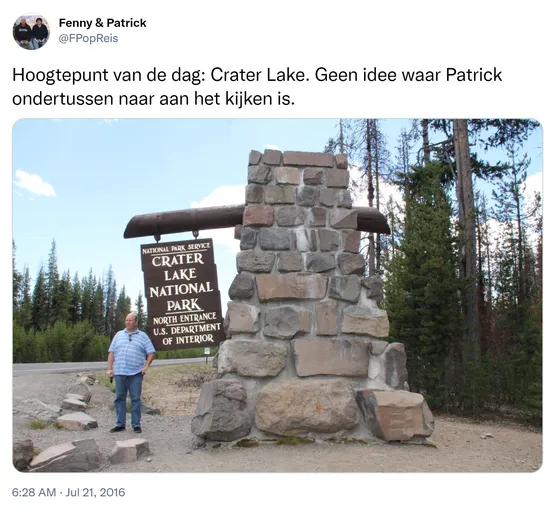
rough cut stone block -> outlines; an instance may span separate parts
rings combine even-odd
[[[383,353],[389,344],[387,341],[377,340],[372,340],[371,345],[372,343],[372,346],[371,351],[372,355],[379,355]]]
[[[355,303],[358,302],[360,294],[360,279],[355,276],[333,276],[330,281],[330,289],[329,294],[330,298],[336,298],[341,300]]]
[[[237,254],[237,270],[239,273],[244,270],[250,272],[257,273],[261,272],[266,273],[272,271],[275,259],[275,255],[271,253],[264,253],[252,251],[243,251]]]
[[[32,460],[30,464],[30,472],[84,472],[93,471],[100,468],[102,460],[100,451],[94,439],[85,439],[59,445],[52,446],[43,451]]]
[[[296,185],[300,184],[301,175],[301,171],[297,168],[289,167],[280,167],[275,170],[276,176],[276,183],[281,184],[287,184]]]
[[[291,186],[283,185],[267,185],[265,191],[265,200],[267,204],[295,204],[295,187]]]
[[[247,205],[244,210],[243,217],[243,226],[270,226],[273,224],[274,216],[274,210],[272,206],[266,205]]]
[[[49,423],[53,423],[62,414],[62,410],[60,407],[45,403],[37,399],[27,399],[14,404],[13,411],[14,414],[19,414],[34,419],[43,421]]]
[[[255,248],[256,244],[258,231],[255,229],[248,227],[243,227],[241,231],[240,246],[240,250],[247,250]]]
[[[321,375],[328,375],[358,377],[367,377],[369,360],[369,344],[359,340],[304,338],[292,341],[294,353],[296,370],[299,377]]]
[[[326,183],[327,187],[334,188],[347,188],[349,184],[349,171],[342,169],[325,169],[326,179]]]
[[[354,253],[358,253],[360,248],[361,235],[360,231],[343,231],[342,233],[343,239],[343,243],[344,251]]]
[[[248,299],[252,297],[254,290],[254,282],[253,278],[249,275],[245,274],[237,274],[233,281],[228,292],[230,299],[235,300]]]
[[[266,250],[289,250],[291,245],[290,238],[290,233],[288,229],[278,228],[261,228],[259,234],[259,241],[261,249]]]
[[[251,428],[251,420],[247,410],[247,395],[243,384],[236,380],[220,379],[204,383],[201,390],[194,417],[191,422],[191,430],[193,434],[209,440],[229,442],[247,435]],[[226,341],[222,347],[231,341]]]
[[[263,165],[257,166],[250,166],[248,169],[248,183],[255,183],[264,185],[269,183],[272,179],[273,175],[272,170],[270,167]]]
[[[375,308],[371,308],[360,306],[351,306],[344,309],[344,316],[342,328],[343,333],[363,334],[378,337],[387,337],[389,334],[389,324],[386,311]]]
[[[343,275],[358,275],[362,276],[364,272],[365,264],[365,260],[363,255],[359,254],[354,254],[342,253],[337,256],[338,265]]]
[[[337,335],[338,328],[337,319],[338,305],[337,301],[330,299],[316,304],[315,308],[316,320],[316,335]]]
[[[287,348],[282,344],[271,341],[233,339],[225,342],[220,349],[218,359],[218,374],[232,373],[236,373],[243,376],[260,378],[277,376],[285,367],[287,358]]]
[[[19,471],[25,470],[30,463],[33,457],[33,441],[29,438],[24,439],[15,440],[13,444],[13,464],[15,468]]]
[[[250,154],[249,155],[249,166],[257,166],[260,161],[261,155],[262,157],[261,153],[255,150],[251,150]]]
[[[265,164],[272,165],[280,165],[281,161],[281,151],[278,150],[266,149],[263,154],[262,159]]]
[[[67,390],[69,393],[83,395],[85,403],[89,403],[92,396],[92,394],[90,386],[84,382],[78,381],[70,384]]]
[[[337,192],[337,206],[340,207],[348,208],[348,209],[352,208],[352,200],[350,192],[347,190],[341,190]]]
[[[56,421],[56,425],[71,430],[82,431],[87,430],[98,427],[98,424],[96,420],[90,416],[82,412],[76,412],[74,413],[66,414],[59,417]]]
[[[327,220],[327,209],[322,207],[315,207],[310,209],[308,219],[308,225],[311,227],[325,227]]]
[[[263,331],[266,336],[288,340],[292,338],[299,332],[309,332],[311,325],[311,316],[308,310],[292,306],[283,306],[279,307],[266,309]]]
[[[357,214],[356,210],[342,209],[333,209],[330,214],[330,227],[337,229],[357,229]]]
[[[329,207],[336,205],[336,190],[325,188],[319,190],[319,194],[318,198],[319,204]]]
[[[373,276],[362,279],[361,283],[367,290],[367,297],[379,302],[383,299],[383,282],[382,278],[378,275]]]
[[[291,436],[307,434],[311,432],[331,433],[354,428],[357,423],[357,409],[352,390],[347,383],[340,380],[332,380],[312,379],[310,380],[298,380],[268,384],[258,393],[256,406],[255,423],[260,430],[280,435]]]
[[[343,154],[338,154],[340,155],[335,155],[335,159],[336,167],[339,169],[347,169],[348,167],[348,162],[347,155]]]
[[[150,453],[149,444],[147,440],[138,438],[129,439],[120,441],[116,441],[115,447],[109,457],[111,463],[114,464],[133,462],[137,461],[142,456]]]
[[[317,236],[315,230],[308,230],[299,228],[292,231],[291,238],[292,240],[291,249],[303,252],[313,251],[317,251]]]
[[[306,185],[302,185],[296,188],[296,203],[300,206],[311,207],[315,205],[318,194],[318,189],[314,187]]]
[[[325,272],[333,269],[336,267],[335,258],[333,254],[311,253],[306,255],[306,270],[309,272],[317,272],[315,273]]]
[[[284,161],[284,165],[290,165],[304,167],[302,166],[321,167],[333,167],[334,163],[333,155],[323,153],[301,152],[286,151],[283,153]]]
[[[257,184],[250,184],[246,186],[245,193],[246,204],[257,203],[262,203],[264,196],[264,186]]]
[[[306,215],[306,210],[298,206],[284,206],[277,209],[276,216],[277,225],[280,226],[287,226],[287,227],[300,225],[304,224],[305,219]]]
[[[320,243],[320,250],[326,252],[333,251],[337,251],[339,247],[339,234],[336,230],[320,229],[318,231],[318,235]]]
[[[243,227],[242,224],[236,224],[234,228],[234,239],[239,240],[241,239],[241,231]]]
[[[278,253],[277,270],[280,272],[299,272],[304,270],[303,266],[303,262],[302,253],[298,252],[288,252],[284,253]]]
[[[62,401],[62,406],[61,404],[62,409],[78,411],[83,411],[85,410],[87,406],[83,401],[71,398],[67,398]]]
[[[309,168],[304,170],[303,177],[304,184],[309,185],[319,185],[323,184],[324,176],[324,169],[318,168]]]
[[[408,378],[408,374],[406,368],[406,356],[404,346],[402,343],[390,343],[388,347],[385,350],[385,381],[387,385],[395,389],[403,389],[404,385]]]
[[[369,389],[364,389],[356,391],[356,400],[362,413],[365,424],[375,436],[385,441],[407,441],[413,439],[429,437],[434,432],[434,418],[427,404],[422,395],[405,391],[389,391]]]
[[[319,274],[290,273],[290,274],[257,275],[256,279],[258,294],[260,301],[278,300],[285,299],[322,299],[326,295],[328,276]]]
[[[259,309],[254,306],[246,304],[231,302],[228,307],[229,317],[229,325],[228,330],[230,334],[245,333],[256,333],[259,329]]]

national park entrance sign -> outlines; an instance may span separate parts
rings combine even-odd
[[[196,239],[200,230],[235,226],[240,249],[236,256],[237,274],[230,287],[225,321],[221,322],[212,240],[193,240],[141,246],[151,332],[161,350],[203,345],[203,336],[211,335],[213,342],[221,341],[217,357],[217,378],[203,384],[190,430],[205,442],[234,441],[244,437],[263,438],[298,436],[310,439],[379,438],[385,441],[421,441],[433,433],[434,419],[422,395],[408,391],[404,344],[389,341],[388,313],[379,306],[382,300],[382,281],[379,275],[365,276],[365,258],[360,252],[361,231],[389,234],[387,222],[378,209],[353,207],[349,189],[349,166],[345,155],[268,150],[250,152],[244,205],[154,213],[133,217],[125,229],[124,238],[154,236],[158,242],[163,234],[191,231]]]
[[[151,338],[156,350],[171,350],[196,347],[215,346],[225,339],[221,309],[221,305],[212,239],[200,239],[141,246],[142,269],[144,274],[146,299]]]

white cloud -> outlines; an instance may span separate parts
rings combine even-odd
[[[281,149],[278,146],[270,144],[266,144],[264,147],[264,149],[277,150],[279,151]]]
[[[197,202],[192,202],[191,208],[201,208],[240,204],[244,204],[245,200],[245,185],[228,185],[219,187],[213,190],[209,195]],[[215,244],[223,245],[234,253],[239,252],[239,241],[234,239],[234,228],[226,228],[224,229],[217,229],[204,231],[199,235],[203,238],[212,238]]]
[[[119,119],[115,118],[116,119],[104,119],[99,122],[99,124],[106,124],[108,125],[113,124],[119,122]]]
[[[367,178],[362,175],[362,169],[357,166],[350,166],[349,168],[351,181],[354,181],[356,185],[356,190],[351,190],[351,195],[354,206],[368,206],[367,187]],[[402,204],[403,202],[402,192],[397,186],[387,183],[380,179],[379,191],[380,197],[380,210],[383,212],[391,196],[395,202]]]
[[[22,170],[16,170],[15,175],[17,180],[13,182],[17,186],[39,196],[56,196],[54,189],[50,184],[43,180],[41,176],[34,174],[30,174]]]

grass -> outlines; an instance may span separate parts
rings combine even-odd
[[[105,375],[98,375],[97,378],[98,381],[113,392],[114,394],[115,392],[115,382],[110,383],[109,378]]]
[[[37,419],[33,419],[35,420],[32,420],[29,426],[29,428],[35,430],[44,429],[48,427],[48,423],[42,420]]]

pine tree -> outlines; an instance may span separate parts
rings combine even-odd
[[[21,289],[21,299],[19,307],[18,324],[26,330],[30,328],[32,324],[33,313],[33,309],[31,297],[31,281],[29,269],[25,264]]]
[[[73,279],[72,285],[70,305],[70,309],[69,310],[71,323],[74,325],[81,321],[82,317],[82,302],[81,283],[79,279],[78,273],[76,272]]]
[[[125,328],[125,319],[127,315],[131,312],[131,303],[129,297],[127,297],[125,290],[125,286],[123,286],[118,296],[116,307],[116,315],[115,320],[116,330],[121,330]]]
[[[32,326],[38,331],[45,330],[48,326],[49,304],[44,268],[41,264],[35,283],[32,302]]]
[[[104,289],[104,298],[105,300],[104,309],[105,321],[104,332],[111,340],[117,331],[115,323],[116,317],[116,282],[111,264],[110,266],[105,280]]]
[[[15,255],[16,247],[15,242],[12,238],[12,262],[13,284],[12,292],[13,294],[13,313],[15,314],[18,309],[21,291],[23,276],[17,271],[16,266],[15,259]]]
[[[387,270],[387,279],[385,288],[386,304],[391,326],[391,339],[405,344],[410,389],[417,392],[425,392],[430,405],[446,407],[450,404],[447,376],[451,358],[456,351],[461,327],[458,296],[459,284],[456,274],[455,257],[451,221],[452,210],[448,195],[441,185],[441,176],[444,171],[443,165],[432,161],[426,168],[414,168],[409,176],[409,199],[403,238]]]
[[[92,324],[99,334],[105,334],[104,330],[106,326],[105,324],[104,301],[104,292],[102,286],[100,282],[97,282],[96,288],[93,299],[91,311]]]
[[[138,327],[141,331],[145,331],[147,323],[147,318],[144,307],[142,294],[140,290],[137,300],[135,302],[135,310],[138,316]]]

